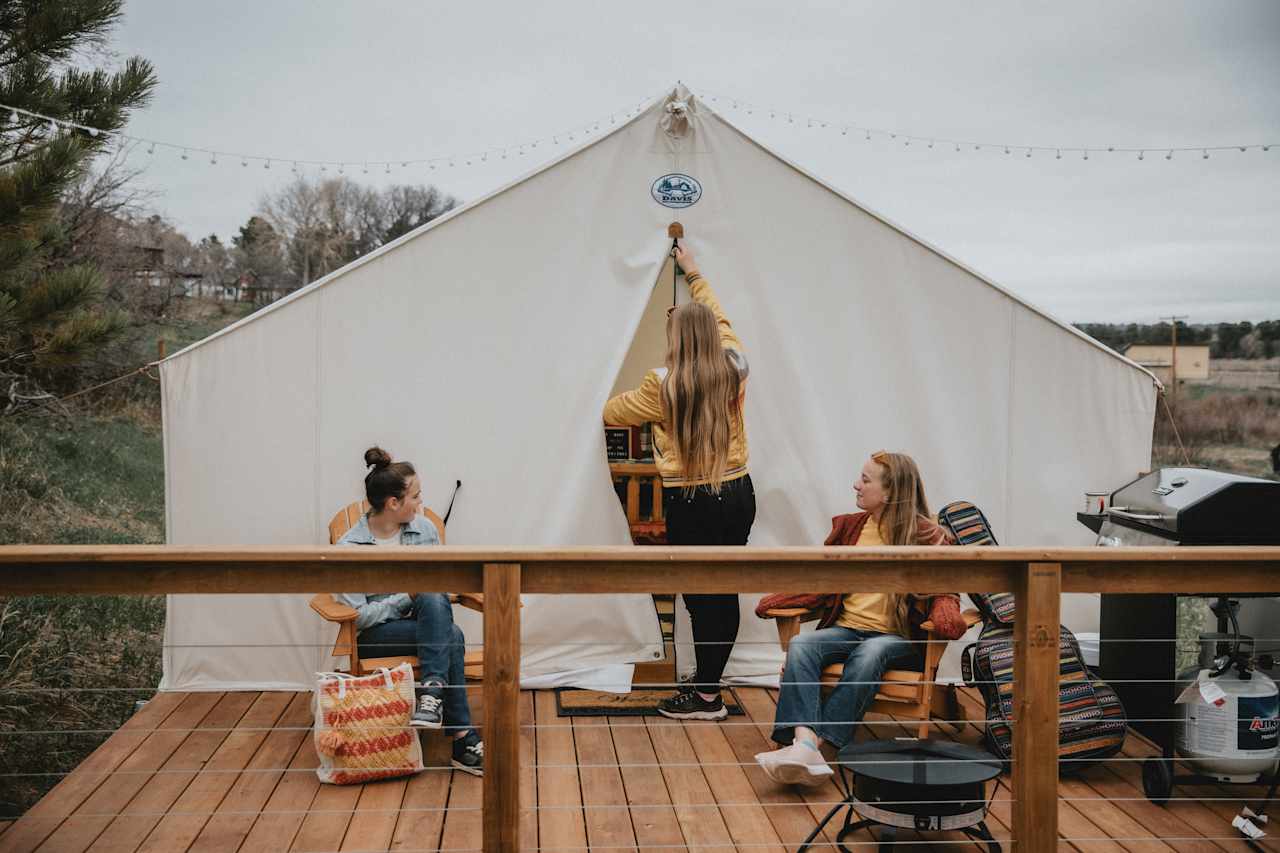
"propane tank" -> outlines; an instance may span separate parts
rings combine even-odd
[[[1280,693],[1274,680],[1252,669],[1247,655],[1237,655],[1225,669],[1204,664],[1213,655],[1202,652],[1201,667],[1183,673],[1180,679],[1185,685],[1212,683],[1224,693],[1220,704],[1207,703],[1197,691],[1181,706],[1182,718],[1177,732],[1176,743],[1178,753],[1192,762],[1198,772],[1222,782],[1253,783],[1261,776],[1272,772],[1280,755]],[[1202,648],[1213,649],[1222,639],[1222,635],[1202,635]]]

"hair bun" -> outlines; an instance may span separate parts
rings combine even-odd
[[[375,446],[368,449],[364,455],[364,461],[366,465],[372,467],[375,471],[389,466],[392,462],[392,458],[386,451],[379,447]]]

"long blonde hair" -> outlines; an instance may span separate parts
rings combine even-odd
[[[733,429],[741,427],[740,388],[739,373],[722,346],[715,317],[709,307],[692,301],[674,310],[668,318],[667,374],[662,383],[662,399],[675,451],[682,463],[686,480],[706,480],[711,491],[719,493],[727,466]]]
[[[920,517],[930,521],[931,516],[920,473],[914,460],[907,454],[879,451],[871,455],[871,460],[882,467],[881,481],[885,494],[885,506],[878,521],[882,540],[891,545],[917,545],[917,533]]]

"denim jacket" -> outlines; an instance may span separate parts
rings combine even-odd
[[[411,597],[406,593],[379,594],[367,593],[341,593],[336,596],[339,601],[357,610],[356,628],[358,632],[393,619],[404,618],[409,615],[413,604]],[[410,522],[401,526],[400,545],[440,545],[440,539],[434,524],[419,514]],[[375,540],[368,524],[368,515],[366,514],[339,540],[338,545],[376,545]]]

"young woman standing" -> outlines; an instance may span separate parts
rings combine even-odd
[[[668,545],[745,545],[755,517],[755,494],[747,468],[748,448],[743,419],[747,362],[739,340],[706,279],[701,274],[688,246],[676,248],[676,261],[684,273],[694,301],[668,311],[666,366],[648,371],[639,388],[609,399],[604,411],[604,423],[634,426],[652,422],[655,461],[661,475]],[[689,594],[682,596],[691,618],[697,671],[691,684],[659,704],[658,711],[669,718],[721,720],[728,715],[720,694],[721,677],[737,637],[740,613],[737,594]]]

